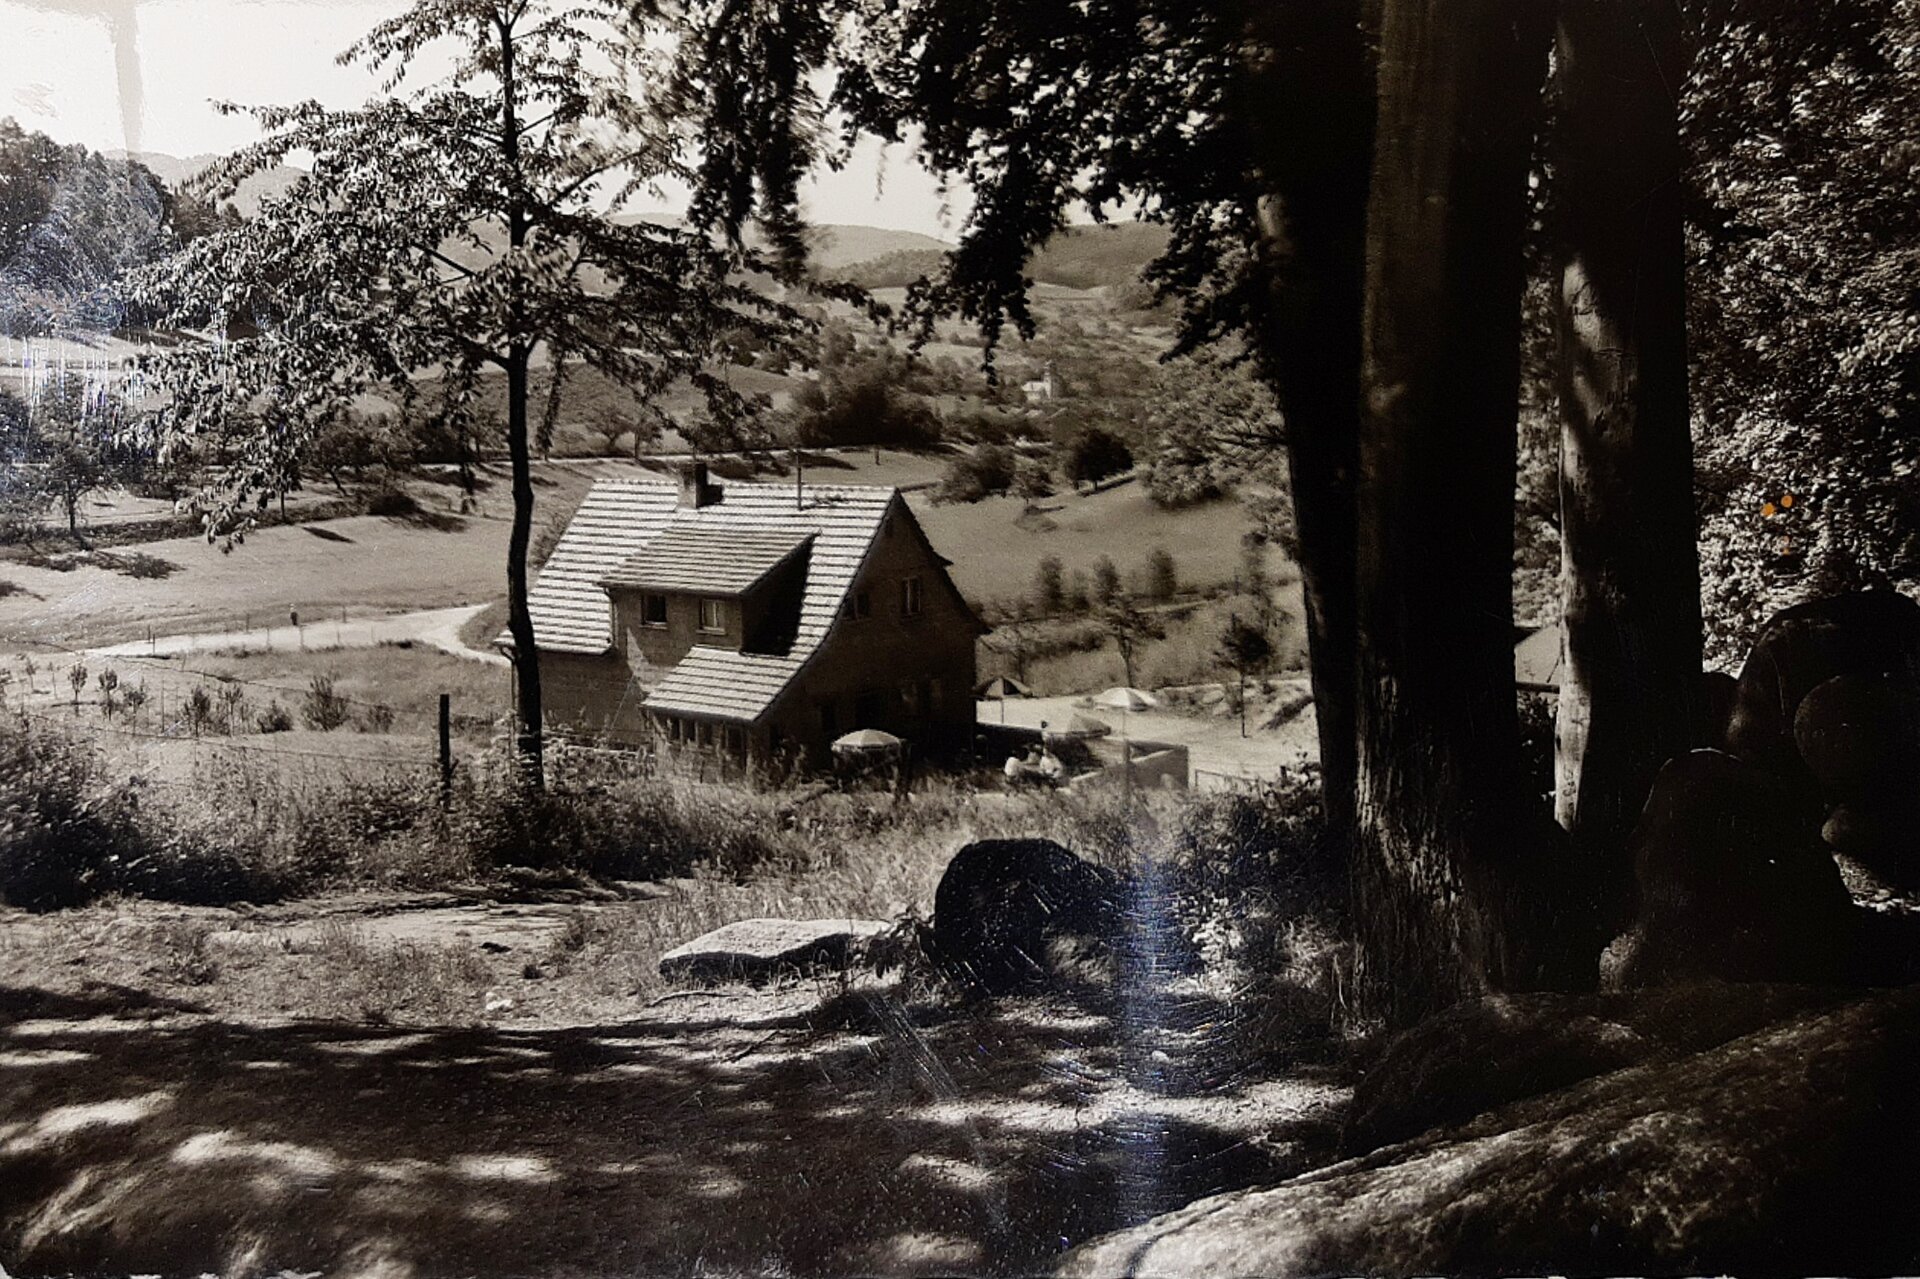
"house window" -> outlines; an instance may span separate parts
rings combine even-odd
[[[914,617],[921,613],[923,605],[923,590],[922,579],[916,575],[901,580],[901,611],[903,616]]]
[[[668,623],[668,604],[666,595],[649,593],[642,596],[641,621],[644,626],[653,627],[665,627]]]
[[[865,589],[852,592],[847,598],[843,607],[843,616],[849,620],[861,620],[871,616],[871,593]]]
[[[668,737],[671,742],[677,743],[683,740],[684,730],[683,721],[677,717],[664,717],[665,721],[664,726]]]
[[[923,709],[923,704],[918,685],[912,681],[901,684],[899,691],[903,707],[909,715],[918,715]]]
[[[744,729],[736,725],[729,725],[724,728],[724,742],[726,751],[730,754],[736,756],[743,756],[746,752],[746,735]]]
[[[713,598],[702,598],[700,602],[699,629],[706,633],[723,633],[726,629],[726,620],[723,601]]]
[[[698,745],[702,747],[710,747],[713,742],[713,724],[701,720],[698,724]]]

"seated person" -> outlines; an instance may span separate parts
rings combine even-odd
[[[1038,769],[1042,778],[1051,784],[1057,785],[1065,779],[1067,769],[1059,757],[1050,749],[1045,751],[1038,765]]]
[[[1026,780],[1030,766],[1023,751],[1016,749],[1008,755],[1003,768],[1004,775],[1009,783],[1019,783]]]

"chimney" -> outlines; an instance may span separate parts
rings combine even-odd
[[[678,472],[679,486],[678,506],[682,509],[698,510],[719,502],[721,498],[722,488],[709,482],[707,464],[703,461],[693,461],[682,466]]]

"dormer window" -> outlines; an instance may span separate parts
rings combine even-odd
[[[847,598],[843,607],[843,616],[848,620],[862,620],[871,616],[872,604],[870,591],[862,589],[852,592]]]
[[[901,581],[901,614],[906,617],[916,617],[921,613],[923,605],[923,588],[922,579],[918,576],[908,576]]]
[[[724,633],[726,629],[726,621],[724,603],[721,599],[707,597],[699,600],[699,629],[704,633]]]
[[[642,596],[641,611],[641,621],[644,626],[665,628],[668,624],[668,598],[663,594],[648,593]]]

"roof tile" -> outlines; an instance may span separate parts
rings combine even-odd
[[[614,479],[595,482],[528,593],[537,646],[544,651],[599,654],[612,645],[611,606],[605,586],[653,573],[666,574],[666,561],[690,565],[699,549],[689,538],[712,538],[740,551],[740,565],[712,567],[721,578],[702,577],[699,591],[726,594],[713,581],[736,582],[776,546],[786,550],[754,575],[754,581],[811,536],[813,540],[796,637],[788,652],[778,657],[697,646],[648,694],[648,708],[750,721],[766,711],[824,640],[897,492],[890,487],[806,485],[797,498],[792,485],[728,483],[719,503],[692,512],[679,506],[677,484],[647,479]]]

